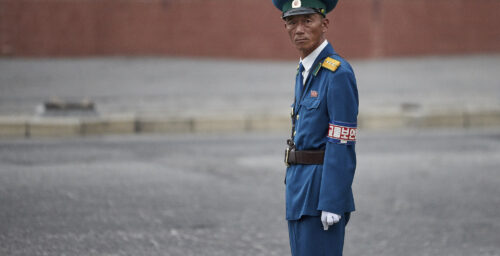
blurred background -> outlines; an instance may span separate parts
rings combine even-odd
[[[280,12],[268,0],[0,0],[0,255],[264,255],[289,255],[287,225],[284,218],[283,151],[290,128],[289,115],[298,57],[286,34]],[[498,0],[340,0],[336,9],[328,15],[330,22],[328,39],[338,53],[349,61],[355,70],[360,98],[358,160],[353,188],[357,205],[347,229],[345,255],[407,255],[500,256],[500,29]]]
[[[198,0],[109,0],[105,1],[85,0],[74,1],[54,0],[1,0],[1,7],[1,55],[18,57],[105,56],[178,56],[257,59],[295,59],[295,53],[284,31],[279,11],[268,1],[241,0],[237,1],[223,0],[202,1]],[[351,59],[382,57],[480,53],[494,53],[500,50],[500,36],[497,17],[498,1],[488,0],[467,1],[463,0],[349,0],[343,2],[329,15],[332,25],[328,38],[335,43],[337,50]]]

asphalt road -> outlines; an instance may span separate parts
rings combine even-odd
[[[235,134],[231,135],[184,135],[74,138],[43,140],[0,140],[0,255],[169,255],[289,255],[288,238],[284,217],[284,196],[282,151],[286,134]],[[433,255],[443,256],[500,255],[500,131],[458,130],[417,130],[397,132],[361,132],[357,146],[358,166],[354,187],[357,209],[348,226],[345,255],[357,256],[376,255],[392,256]]]
[[[155,114],[179,116],[262,114],[286,115],[293,100],[293,90],[297,61],[255,61],[172,58],[116,58],[21,59],[0,58],[0,115],[33,115],[37,106],[53,98],[65,101],[78,101],[85,99],[95,102],[98,112],[103,114],[118,113]],[[388,110],[399,111],[404,104],[411,104],[426,108],[469,110],[498,110],[500,103],[500,54],[481,55],[444,56],[366,60],[350,60],[356,73],[360,102],[360,113],[379,112]]]

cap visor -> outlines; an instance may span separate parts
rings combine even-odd
[[[283,13],[282,17],[283,19],[287,17],[298,15],[313,14],[317,13],[320,14],[322,14],[316,10],[312,8],[304,7],[300,7],[298,8],[291,9],[284,13]]]

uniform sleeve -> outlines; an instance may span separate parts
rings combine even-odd
[[[326,145],[324,162],[321,183],[318,210],[332,212],[341,215],[346,212],[354,211],[354,203],[351,186],[353,181],[356,165],[356,157],[355,148],[357,128],[358,100],[358,95],[355,78],[352,72],[344,70],[337,70],[329,80],[327,96],[327,103],[329,119],[329,131],[327,137],[328,141]]]

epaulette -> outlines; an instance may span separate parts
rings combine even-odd
[[[332,71],[335,72],[341,64],[340,61],[334,59],[330,57],[328,57],[323,61],[322,66],[323,67]]]

